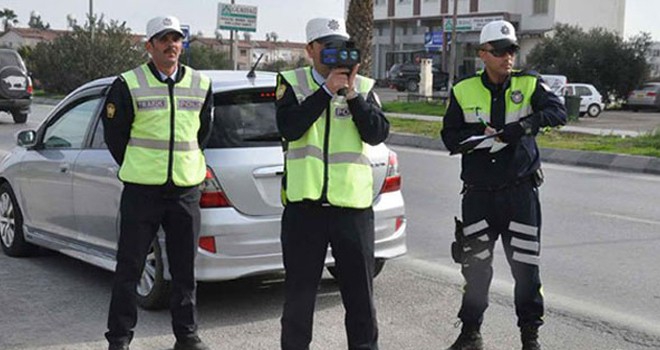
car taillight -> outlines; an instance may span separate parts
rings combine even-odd
[[[400,190],[401,186],[401,175],[399,171],[398,164],[398,159],[396,153],[390,152],[388,159],[388,166],[385,180],[381,189],[380,193],[394,192]]]
[[[396,218],[395,225],[395,231],[398,231],[403,225],[405,221],[405,217],[403,216],[399,216]]]
[[[28,94],[32,95],[33,91],[33,87],[31,79],[28,78],[28,85],[26,90]]]
[[[232,207],[213,171],[209,168],[207,168],[205,180],[202,182],[201,189],[200,208],[209,208]]]
[[[647,92],[647,96],[650,97],[654,97],[656,96],[656,92]]]
[[[216,253],[217,252],[216,248],[215,239],[213,236],[203,236],[199,238],[199,247],[202,249],[212,253]]]

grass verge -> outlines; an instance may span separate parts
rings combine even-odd
[[[399,113],[412,114],[436,116],[444,116],[446,108],[445,103],[433,102],[408,102],[395,101],[391,102],[387,102],[383,103],[382,108],[383,111],[389,113]]]

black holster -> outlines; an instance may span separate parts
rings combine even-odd
[[[451,245],[451,253],[453,260],[457,263],[462,264],[465,260],[464,246],[465,242],[465,237],[463,233],[463,222],[456,217],[454,217],[455,223],[455,241]]]

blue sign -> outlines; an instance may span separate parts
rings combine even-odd
[[[441,31],[435,31],[433,32],[426,32],[424,36],[425,47],[428,49],[433,48],[438,48],[442,47],[443,41],[443,32]]]
[[[190,36],[190,26],[188,25],[181,25],[181,29],[184,35],[183,42],[183,47],[184,49],[188,49],[189,48]]]

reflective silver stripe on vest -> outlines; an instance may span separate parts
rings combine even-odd
[[[297,88],[298,92],[304,96],[304,97],[311,96],[314,92],[309,85],[309,83],[306,69],[297,69],[293,72],[295,72],[296,78],[298,83]],[[296,87],[294,87],[294,90],[296,90]]]
[[[201,110],[203,102],[201,100],[197,99],[192,99],[180,98],[178,99],[177,100],[177,109],[182,110]]]
[[[467,112],[463,111],[464,115],[464,118],[465,122],[470,123],[478,123],[482,122],[478,119],[480,118],[482,119],[486,122],[490,122],[490,115],[482,113],[471,112]]]
[[[138,83],[138,88],[132,89],[131,92],[135,98],[140,98],[158,96],[169,96],[169,91],[167,86],[150,87],[147,80],[145,73],[141,66],[133,70]],[[174,95],[181,97],[188,97],[205,99],[207,91],[200,88],[199,86],[201,82],[201,76],[197,71],[193,71],[191,79],[191,88],[183,87],[177,84],[175,86],[175,90]]]
[[[170,145],[169,141],[148,139],[136,138],[132,138],[128,141],[130,146],[162,150],[169,150]],[[199,148],[197,141],[174,141],[174,151],[189,151],[198,150]]]
[[[532,113],[532,110],[530,105],[528,105],[524,107],[517,111],[507,112],[505,118],[505,123],[507,124],[519,121],[522,118]]]
[[[347,152],[340,152],[342,153],[330,154],[328,157],[328,164],[345,164],[345,163],[371,166],[370,159],[361,153]],[[291,160],[302,159],[306,157],[310,157],[323,160],[323,152],[320,148],[309,145],[301,148],[289,149],[286,153],[286,159]]]
[[[289,160],[303,159],[307,156],[319,159],[319,160],[323,160],[323,152],[320,148],[310,145],[300,148],[288,149],[286,153],[286,159]]]
[[[367,157],[360,153],[350,152],[340,152],[342,153],[329,154],[328,164],[335,164],[346,163],[362,165],[366,165],[370,166],[371,165],[370,161]]]
[[[163,109],[167,108],[167,99],[165,98],[153,98],[149,99],[144,99],[136,101],[136,103],[137,109],[142,111],[147,110],[154,110]]]

